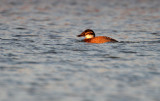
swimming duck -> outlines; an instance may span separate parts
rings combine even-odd
[[[80,37],[84,37],[86,38],[82,41],[89,43],[100,43],[113,42],[118,42],[118,41],[109,37],[103,36],[95,36],[95,35],[94,31],[90,29],[87,29],[79,35],[76,36]]]

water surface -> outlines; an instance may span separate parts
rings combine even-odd
[[[26,1],[20,0],[0,0],[0,90],[0,101],[10,101],[11,99],[15,101],[97,101],[160,101],[159,93],[160,95],[160,39],[160,4],[159,0],[120,0],[47,0],[30,0]],[[77,35],[87,28],[93,29],[97,35],[103,36],[102,35],[111,37],[120,41],[116,43],[92,44],[80,42],[84,38],[77,38],[76,35]]]

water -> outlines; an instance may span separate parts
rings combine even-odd
[[[0,101],[10,101],[11,99],[14,101],[160,101],[160,61],[160,12],[160,0],[120,0],[54,0],[30,0],[26,1],[20,0],[0,0]],[[97,35],[103,36],[109,36],[121,42],[115,43],[93,44],[80,42],[83,38],[75,37],[87,28],[93,29]]]

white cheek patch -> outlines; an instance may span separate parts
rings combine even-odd
[[[95,36],[91,35],[87,35],[85,36],[88,40],[88,38],[93,38]]]

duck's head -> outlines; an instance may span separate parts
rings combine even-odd
[[[85,37],[87,39],[95,37],[95,35],[94,31],[90,29],[87,29],[79,35],[76,36],[81,37]]]

